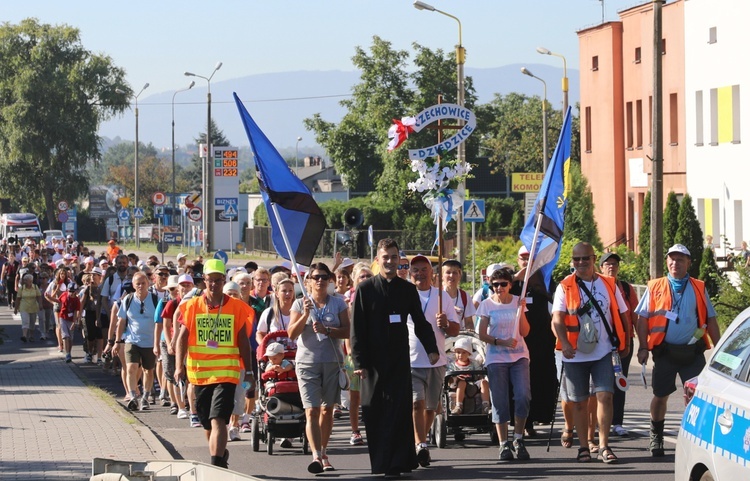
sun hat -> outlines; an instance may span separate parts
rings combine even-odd
[[[275,355],[284,353],[284,346],[281,344],[277,342],[273,342],[267,346],[265,353],[265,356],[268,357]]]

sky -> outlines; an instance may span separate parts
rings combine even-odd
[[[354,70],[351,59],[357,46],[368,49],[375,34],[391,42],[394,48],[410,50],[413,41],[432,49],[452,50],[458,42],[458,22],[436,12],[416,10],[410,0],[218,0],[211,1],[133,0],[122,2],[79,0],[41,0],[19,1],[3,0],[0,21],[16,23],[27,17],[35,17],[42,23],[71,25],[80,29],[83,46],[94,52],[109,55],[117,65],[125,69],[127,81],[136,92],[146,83],[151,84],[139,100],[147,103],[149,95],[185,88],[191,80],[183,75],[186,70],[208,77],[219,61],[224,65],[213,77],[212,84],[255,74],[304,70]],[[538,54],[535,48],[542,46],[567,57],[568,68],[578,68],[578,44],[576,31],[602,22],[602,0],[430,0],[431,5],[459,18],[462,26],[462,43],[467,53],[466,66],[488,68],[517,63],[538,63],[561,66],[561,58]],[[604,20],[616,20],[618,11],[646,2],[633,0],[604,0]],[[205,87],[205,81],[197,78],[197,86]]]

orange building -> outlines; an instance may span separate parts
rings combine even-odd
[[[644,197],[651,184],[652,132],[653,65],[653,37],[654,27],[653,2],[618,12],[621,21],[608,22],[578,32],[580,52],[580,90],[581,152],[582,171],[589,181],[595,207],[595,217],[603,244],[607,246],[625,243],[632,249],[636,248]],[[678,0],[662,6],[662,76],[664,201],[671,190],[681,198],[686,191],[685,129],[684,0]]]

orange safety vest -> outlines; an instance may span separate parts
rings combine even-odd
[[[229,383],[238,384],[241,377],[241,372],[244,368],[240,356],[238,338],[240,330],[245,326],[245,333],[251,332],[255,317],[254,311],[246,303],[225,295],[220,314],[218,308],[209,310],[204,295],[191,299],[181,307],[185,325],[189,332],[187,358],[186,363],[188,380],[195,385],[205,385],[221,383]],[[211,348],[206,344],[215,342],[219,345]]]
[[[649,301],[648,324],[648,349],[651,350],[660,344],[664,341],[669,321],[666,316],[667,312],[671,311],[673,299],[669,279],[665,276],[648,282]],[[703,281],[690,277],[689,281],[693,289],[695,294],[698,319],[698,327],[702,327],[706,325],[707,313],[707,304],[705,296],[705,285]],[[703,337],[707,349],[711,346],[707,331]]]
[[[560,283],[564,291],[567,311],[564,321],[567,337],[574,349],[577,349],[577,341],[580,331],[580,322],[576,313],[581,306],[581,300],[579,288],[577,284],[575,274],[571,274],[564,279]],[[609,295],[609,306],[612,319],[619,341],[619,345],[618,350],[623,351],[626,346],[626,335],[618,309],[618,305],[615,292],[616,287],[614,278],[608,276],[600,275],[599,276],[607,287],[607,291]],[[556,350],[561,350],[562,346],[559,338],[556,345]],[[606,318],[601,321],[606,323]]]

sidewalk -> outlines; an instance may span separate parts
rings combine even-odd
[[[91,476],[91,464],[94,457],[111,458],[134,461],[169,460],[173,458],[150,430],[122,408],[109,393],[85,385],[79,376],[79,369],[75,363],[82,355],[80,345],[73,348],[74,362],[66,365],[54,342],[21,343],[20,338],[20,322],[6,306],[0,306],[0,324],[5,330],[5,343],[0,346],[0,479],[9,481],[36,479],[52,480],[87,479]]]

